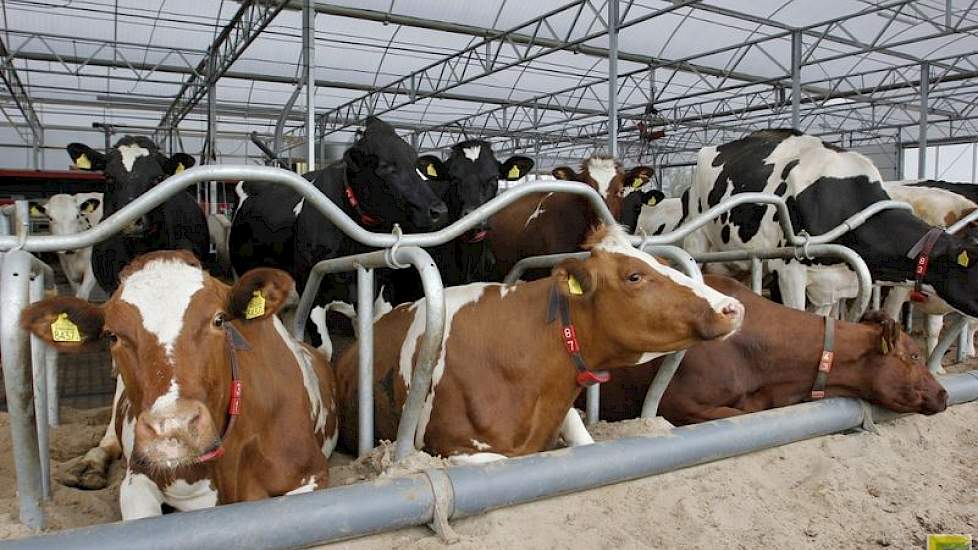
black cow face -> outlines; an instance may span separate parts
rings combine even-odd
[[[417,153],[411,146],[398,136],[391,126],[376,118],[367,118],[364,134],[344,155],[348,182],[365,212],[388,228],[400,223],[407,231],[426,231],[440,228],[448,223],[447,208],[443,202],[422,179],[417,170]]]
[[[429,178],[431,187],[446,203],[451,221],[455,221],[467,215],[496,196],[500,179],[515,181],[525,176],[532,168],[534,163],[531,159],[520,156],[514,156],[502,163],[497,161],[488,142],[477,140],[470,140],[453,146],[449,159],[443,164],[437,157],[426,155],[418,158],[418,169],[425,177]],[[485,238],[487,229],[487,222],[483,221],[467,238],[470,242],[478,242]]]
[[[83,144],[72,143],[67,146],[68,153],[75,165],[80,169],[94,171],[103,171],[106,179],[103,201],[103,212],[106,217],[127,205],[167,177],[194,165],[194,159],[183,153],[168,157],[161,153],[156,144],[149,139],[141,136],[125,136],[119,140],[107,154],[103,154]],[[147,222],[144,216],[130,225],[122,231],[127,234],[137,234],[146,229]]]
[[[978,247],[956,236],[942,235],[932,249],[930,264],[925,281],[933,286],[941,298],[963,313],[970,316],[978,316]]]
[[[666,197],[663,192],[655,189],[650,189],[646,190],[637,190],[629,192],[622,201],[622,209],[620,221],[621,225],[624,226],[629,233],[634,233],[643,207],[646,206],[653,207]]]

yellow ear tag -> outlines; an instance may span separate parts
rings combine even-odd
[[[881,343],[881,350],[884,355],[888,354],[890,350],[886,340],[882,338]]]
[[[507,175],[507,178],[511,179],[515,179],[521,177],[521,174],[519,166],[515,165],[513,165],[511,169],[509,171]]]
[[[578,280],[574,276],[569,276],[568,281],[568,289],[571,295],[582,295],[583,291]]]
[[[652,206],[656,205],[657,204],[657,200],[655,196],[651,196],[647,202],[647,205]]]
[[[75,164],[78,168],[86,170],[90,170],[92,168],[92,164],[84,153],[75,159]]]
[[[80,332],[77,326],[73,322],[68,319],[67,313],[60,313],[55,321],[51,325],[52,340],[56,342],[81,342]]]
[[[35,206],[32,205],[29,212],[30,216],[39,217],[43,215],[39,209]]]
[[[245,318],[249,320],[261,316],[265,314],[265,300],[260,291],[256,290],[246,307]]]
[[[957,258],[957,262],[960,266],[964,267],[968,267],[970,263],[970,259],[968,254],[964,249],[960,253]]]
[[[174,173],[177,174],[178,174],[184,171],[185,169],[183,163],[178,163]]]
[[[632,185],[632,187],[636,189],[640,188],[644,185],[644,181],[641,177],[637,177],[633,180]]]

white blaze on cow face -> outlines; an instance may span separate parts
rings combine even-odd
[[[610,158],[593,158],[588,160],[587,169],[588,173],[596,184],[600,195],[607,200],[609,197],[610,186],[612,181],[617,174],[617,167],[614,159]]]
[[[475,146],[463,148],[463,153],[466,158],[473,162],[477,161],[480,155],[481,151],[481,145],[475,145]]]
[[[127,145],[120,145],[116,148],[120,153],[122,158],[122,162],[127,172],[131,172],[135,161],[140,157],[149,156],[150,152],[149,150],[136,144],[131,144]]]
[[[203,288],[203,272],[200,268],[192,266],[178,260],[161,259],[149,262],[143,268],[127,277],[122,284],[121,300],[135,306],[140,313],[144,328],[156,337],[159,343],[164,349],[167,359],[172,361],[173,347],[183,328],[183,318],[194,294]]]
[[[593,248],[598,250],[625,255],[641,260],[658,273],[668,278],[676,284],[689,288],[694,294],[707,302],[716,313],[723,314],[723,309],[734,304],[742,310],[743,306],[735,299],[719,292],[702,282],[696,281],[682,273],[661,263],[649,254],[639,251],[631,245],[627,235],[619,226],[608,231],[607,235],[597,244]]]

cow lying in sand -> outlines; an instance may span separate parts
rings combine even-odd
[[[554,268],[551,277],[520,285],[475,284],[445,289],[446,323],[441,352],[434,369],[433,379],[414,446],[463,462],[479,462],[547,450],[553,444],[565,418],[568,430],[580,426],[580,418],[567,412],[582,387],[606,378],[607,374],[704,341],[727,336],[738,329],[744,313],[741,303],[689,278],[634,249],[619,227],[601,227],[592,233],[587,243],[592,255],[586,260],[569,259]],[[393,440],[425,325],[425,299],[396,308],[374,324],[375,350],[374,372],[376,437]],[[341,405],[341,443],[351,449],[356,442],[356,345],[350,347],[337,363],[337,382]],[[572,443],[588,442],[590,436],[576,432],[565,437]]]
[[[681,365],[662,398],[659,414],[674,424],[686,424],[728,417],[828,397],[857,397],[898,412],[936,413],[946,409],[947,393],[923,364],[923,357],[916,343],[891,319],[879,314],[868,315],[861,324],[834,320],[828,370],[819,388],[817,379],[825,348],[826,318],[777,304],[754,294],[746,287],[729,278],[707,275],[706,282],[712,287],[739,300],[747,310],[740,331],[727,339],[699,344],[688,350]],[[635,368],[623,370],[601,387],[601,419],[611,421],[639,417],[646,393],[662,361],[657,360]]]
[[[184,251],[161,251],[138,257],[121,274],[120,288],[101,307],[77,298],[56,297],[40,301],[22,312],[22,325],[62,353],[90,349],[107,339],[121,381],[114,405],[114,430],[80,462],[95,476],[101,472],[103,486],[106,464],[121,452],[127,461],[126,475],[119,490],[123,520],[160,515],[163,503],[181,511],[318,489],[328,484],[327,459],[335,444],[337,431],[333,374],[327,362],[314,349],[293,341],[275,315],[294,288],[292,279],[283,272],[272,269],[252,269],[231,288],[207,274],[191,254]]]

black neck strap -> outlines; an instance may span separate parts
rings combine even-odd
[[[922,302],[927,299],[927,295],[922,290],[923,281],[927,273],[930,259],[930,254],[938,239],[944,232],[942,228],[933,227],[908,251],[907,258],[915,259],[914,276],[914,288],[911,294],[911,300],[917,302]]]
[[[566,297],[560,292],[555,284],[551,288],[547,320],[550,324],[559,317],[561,324],[561,335],[566,349],[577,371],[576,382],[581,386],[586,387],[610,381],[610,374],[606,371],[593,371],[589,369],[580,352],[580,345],[576,334],[576,330],[570,318],[569,304]]]
[[[827,378],[832,369],[834,360],[834,351],[835,319],[830,316],[824,316],[824,327],[823,348],[820,357],[817,374],[810,395],[810,400],[818,400],[825,397],[825,389],[827,385]]]

